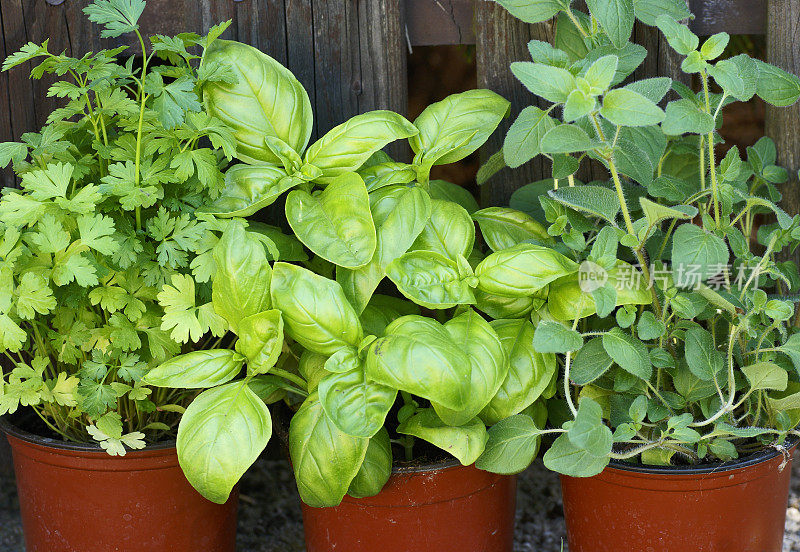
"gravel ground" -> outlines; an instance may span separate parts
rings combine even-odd
[[[264,458],[258,461],[244,478],[241,487],[238,545],[239,552],[303,552],[303,535],[299,502],[292,476],[285,461]],[[515,552],[560,552],[561,540],[565,533],[564,519],[561,513],[561,493],[557,477],[547,471],[539,461],[519,477]],[[0,472],[0,552],[23,552],[23,543],[13,476]],[[800,552],[800,462],[796,460],[786,524],[786,535],[783,552]]]

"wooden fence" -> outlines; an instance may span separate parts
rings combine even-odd
[[[147,33],[173,34],[189,30],[204,31],[222,19],[234,22],[223,37],[253,44],[286,65],[308,89],[316,117],[314,135],[318,136],[353,114],[380,108],[406,112],[408,92],[406,62],[408,50],[416,45],[475,44],[479,87],[491,88],[512,101],[512,118],[533,98],[510,74],[509,63],[527,58],[526,43],[533,38],[549,40],[554,32],[551,22],[528,26],[512,18],[498,4],[484,0],[150,0],[141,25]],[[768,60],[794,73],[800,73],[800,51],[796,42],[800,28],[800,0],[687,0],[697,17],[690,23],[697,34],[705,35],[724,30],[732,34],[768,34]],[[40,42],[49,37],[51,49],[76,54],[114,45],[118,42],[101,39],[80,11],[90,0],[0,0],[0,59],[13,52],[28,41]],[[56,103],[45,95],[49,83],[29,81],[25,70],[0,73],[0,141],[17,139],[23,132],[39,128]],[[800,134],[795,129],[800,119],[800,107],[768,111],[768,131],[778,143],[782,162],[795,172],[800,166]],[[652,52],[645,66],[638,70],[636,78],[657,74],[678,77],[678,60],[654,30],[637,23],[634,39]],[[519,185],[549,176],[549,169],[538,159],[515,171],[505,171],[499,181],[486,189],[485,203],[502,204]],[[500,147],[507,125],[492,137],[484,152],[491,153]],[[793,182],[787,207],[798,213],[800,197]],[[5,185],[14,182],[8,170],[4,175]]]

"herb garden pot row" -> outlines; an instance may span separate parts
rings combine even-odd
[[[302,504],[307,552],[324,552],[341,549],[350,552],[403,552],[411,550],[436,550],[440,552],[511,552],[513,545],[516,480],[515,476],[503,476],[479,470],[473,466],[464,467],[454,461],[413,467],[395,467],[388,483],[377,496],[365,498],[345,497],[338,507],[314,508]]]
[[[561,477],[569,550],[573,552],[608,552],[622,550],[629,552],[683,552],[689,550],[701,552],[781,552],[782,546],[791,471],[791,456],[798,443],[794,439],[785,450],[769,449],[739,460],[707,467],[661,467],[634,465],[613,461],[601,474],[589,478]]]
[[[176,552],[231,552],[235,550],[236,523],[238,492],[234,491],[228,501],[221,505],[206,500],[188,483],[180,468],[174,443],[150,446],[142,450],[131,451],[123,457],[110,456],[98,446],[69,443],[34,435],[19,428],[5,418],[0,418],[0,428],[7,434],[12,450],[27,552],[65,552],[98,550],[168,550]]]

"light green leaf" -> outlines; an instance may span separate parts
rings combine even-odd
[[[673,17],[669,15],[663,14],[656,18],[655,23],[664,34],[672,48],[680,54],[686,56],[692,51],[696,50],[699,44],[699,38],[689,30],[687,26],[680,23]]]
[[[490,207],[473,213],[473,219],[478,222],[484,239],[489,247],[494,251],[498,251],[512,247],[528,240],[536,240],[548,243],[551,239],[543,225],[538,222],[524,212],[502,207]]]
[[[589,151],[603,146],[603,143],[590,137],[582,128],[571,124],[562,124],[551,129],[542,137],[541,146],[541,152],[551,154],[580,152]]]
[[[515,17],[527,23],[537,23],[549,20],[565,7],[563,0],[494,0],[507,10]]]
[[[437,403],[451,410],[461,410],[467,407],[471,390],[471,367],[469,359],[444,326],[432,319],[414,315],[408,315],[397,319],[386,328],[385,337],[378,339],[370,346],[366,361],[366,372],[368,378],[389,387],[409,392]]]
[[[450,410],[436,403],[432,404],[439,417],[448,425],[459,426],[466,424],[481,412],[495,395],[508,374],[508,364],[505,350],[496,332],[486,320],[472,310],[468,311],[448,321],[445,325],[453,340],[468,357],[471,365],[471,392],[468,397],[466,406],[458,411]]]
[[[473,464],[483,452],[488,438],[485,425],[477,418],[461,426],[449,426],[441,420],[433,409],[423,409],[398,427],[398,432],[407,435],[411,435],[429,442],[434,445],[457,458],[465,466]]]
[[[359,470],[349,487],[347,494],[356,498],[362,498],[377,495],[391,477],[393,459],[389,434],[384,427],[370,439],[365,457]]]
[[[212,289],[212,298],[215,311],[227,320],[232,330],[238,334],[238,325],[242,319],[264,311],[270,304],[269,289],[271,272],[262,243],[251,233],[246,231],[242,224],[234,223],[227,226],[213,252],[216,268]]]
[[[319,399],[329,419],[341,430],[351,436],[369,438],[375,435],[383,426],[387,415],[394,403],[397,393],[396,389],[370,381],[367,377],[363,365],[344,373],[333,373],[321,379],[318,385]]]
[[[204,497],[218,504],[226,502],[233,487],[247,469],[258,457],[266,446],[272,433],[271,417],[265,404],[242,380],[204,391],[189,406],[181,418],[177,440],[177,451],[180,464],[188,480]]]
[[[757,92],[758,96],[766,102],[776,106],[781,107],[792,105],[797,101],[800,96],[800,78],[779,68],[759,60],[755,60],[758,67]]]
[[[204,53],[202,65],[216,64],[229,65],[236,82],[205,82],[202,89],[204,104],[209,114],[220,120],[233,130],[237,143],[237,158],[249,163],[262,162],[280,164],[280,159],[265,146],[264,135],[271,135],[280,139],[297,152],[304,152],[312,131],[312,109],[307,93],[291,72],[279,63],[256,48],[242,43],[217,39],[211,43]]]
[[[528,467],[537,455],[539,450],[542,430],[538,428],[530,416],[523,414],[519,414],[499,421],[488,430],[488,439],[483,453],[476,462],[476,467],[489,472],[509,475],[519,473]]]
[[[395,140],[412,137],[418,133],[417,128],[399,114],[389,111],[377,110],[355,116],[332,129],[308,148],[304,156],[305,162],[313,165],[322,171],[322,177],[316,178],[316,182],[328,184],[336,177],[356,170],[374,153]]]
[[[469,213],[462,206],[446,200],[431,199],[431,214],[425,226],[412,245],[410,249],[436,252],[454,261],[460,256],[467,258],[473,248],[475,237],[475,225]]]
[[[289,450],[297,484],[301,499],[308,505],[314,507],[328,507],[338,505],[346,493],[352,481],[356,476],[366,456],[369,440],[364,438],[352,437],[340,431],[326,415],[316,394],[311,394],[292,418],[289,431]]]
[[[298,239],[319,256],[339,266],[347,268],[357,268],[365,265],[371,260],[376,248],[376,231],[370,211],[369,198],[363,181],[356,173],[347,173],[334,180],[320,194],[313,196],[303,190],[295,190],[286,197],[286,216]]]
[[[227,382],[237,376],[245,362],[245,357],[235,351],[227,349],[205,350],[195,351],[174,357],[147,372],[143,380],[148,384],[160,387],[185,388],[195,389],[213,387]]]
[[[566,206],[604,219],[616,226],[616,217],[620,210],[620,202],[613,190],[604,187],[591,185],[569,187],[561,187],[556,190],[549,190],[548,195],[553,199]]]
[[[239,338],[236,342],[235,347],[236,351],[247,358],[249,375],[267,373],[275,364],[282,350],[284,337],[283,328],[283,321],[279,310],[274,309],[261,312],[241,319],[239,323]]]
[[[358,312],[363,311],[378,285],[384,277],[386,268],[391,262],[406,252],[423,229],[431,213],[431,201],[429,195],[419,186],[389,186],[378,190],[370,194],[370,208],[376,229],[376,246],[374,255],[367,265],[353,270],[337,267],[336,277],[348,299]]]
[[[603,341],[601,337],[596,337],[589,341],[575,354],[571,368],[570,375],[570,379],[574,384],[582,386],[590,384],[608,371],[612,366],[614,361],[606,352],[603,346]]]
[[[439,102],[429,105],[414,122],[420,133],[410,138],[409,143],[416,155],[415,162],[427,167],[452,163],[460,160],[478,149],[485,142],[508,112],[509,102],[492,91],[479,89],[451,95]]]
[[[396,259],[387,267],[386,274],[402,294],[421,306],[434,309],[446,309],[461,304],[473,304],[475,300],[470,284],[470,277],[462,274],[457,263],[439,253],[431,251],[411,251]]]
[[[665,114],[657,105],[643,95],[626,88],[611,90],[605,95],[600,114],[615,125],[636,127],[654,125],[660,123],[664,118]]]
[[[282,312],[286,333],[306,348],[319,354],[330,355],[345,346],[357,347],[363,337],[363,331],[357,314],[347,301],[340,285],[336,282],[300,267],[284,263],[275,263],[273,270],[271,291],[273,306]]]
[[[543,457],[544,464],[549,469],[558,473],[575,477],[588,477],[596,475],[602,472],[608,464],[609,460],[608,456],[596,456],[585,449],[574,445],[566,434],[558,437],[553,443]]]
[[[578,264],[552,249],[532,244],[523,243],[491,254],[478,264],[474,272],[478,279],[478,286],[482,291],[492,294],[509,297],[527,296],[534,293],[549,283],[563,276],[577,272]]]
[[[206,212],[221,217],[246,217],[271,204],[286,191],[301,183],[299,178],[287,176],[284,170],[275,166],[263,164],[251,165],[240,165],[228,169],[225,175],[225,186],[220,197],[210,204],[200,208],[200,212]]]
[[[678,21],[689,18],[692,15],[686,5],[685,0],[634,0],[634,6],[636,17],[646,25],[655,26],[657,17],[661,15],[667,15]]]
[[[555,355],[550,353],[543,354],[536,351],[533,345],[535,329],[529,320],[519,320],[495,320],[491,324],[498,335],[508,358],[509,369],[507,375],[498,391],[480,415],[481,419],[488,425],[492,425],[503,419],[521,412],[536,401],[548,387],[557,369]]]
[[[534,106],[529,106],[524,108],[509,129],[506,135],[503,146],[503,154],[505,162],[509,167],[515,168],[520,166],[541,153],[541,142],[544,135],[550,130],[556,126],[556,122],[546,111]]]

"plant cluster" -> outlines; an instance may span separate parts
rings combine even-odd
[[[202,85],[218,80],[229,81],[234,77],[221,66],[195,67],[192,47],[206,48],[226,26],[215,27],[207,37],[187,33],[178,37],[153,36],[147,45],[136,24],[145,2],[98,0],[84,9],[90,20],[103,26],[104,38],[135,32],[145,56],[139,66],[133,57],[123,58],[125,47],[74,57],[49,52],[47,41],[40,45],[30,43],[4,61],[3,71],[37,59],[30,77],[56,76],[47,94],[64,100],[62,106],[51,113],[40,132],[23,134],[20,142],[0,143],[0,166],[12,161],[22,189],[5,188],[0,207],[0,348],[11,366],[0,387],[0,413],[14,413],[19,406],[30,407],[48,427],[69,441],[97,440],[110,454],[125,454],[125,447],[140,448],[173,432],[180,413],[191,398],[179,390],[153,389],[142,380],[149,369],[180,352],[182,342],[196,341],[209,330],[213,337],[192,347],[204,347],[227,331],[227,323],[211,307],[209,281],[214,269],[213,248],[226,223],[197,215],[197,208],[218,198],[225,186],[221,168],[232,157],[237,145],[230,130],[219,120],[203,111],[198,92]],[[162,286],[170,281],[175,287],[160,293]]]
[[[185,412],[178,431],[178,456],[191,483],[207,497],[221,503],[270,438],[273,429],[266,403],[284,399],[296,409],[289,428],[289,448],[301,498],[311,506],[335,506],[345,494],[362,497],[378,493],[390,476],[393,461],[392,442],[414,459],[416,438],[428,441],[469,466],[485,452],[487,426],[524,411],[544,423],[543,400],[555,393],[556,356],[533,349],[534,325],[524,317],[547,301],[536,293],[549,283],[578,270],[578,264],[546,245],[519,242],[534,240],[555,243],[542,226],[527,215],[504,208],[478,209],[474,199],[460,187],[430,179],[431,167],[461,160],[481,146],[507,113],[508,102],[490,91],[478,90],[453,95],[429,107],[412,123],[396,113],[378,110],[353,117],[308,146],[313,120],[307,93],[290,72],[268,56],[247,45],[218,40],[207,49],[201,64],[227,65],[239,80],[205,84],[202,97],[210,115],[223,119],[236,136],[238,164],[227,169],[225,188],[216,203],[202,209],[216,217],[245,217],[282,199],[286,223],[311,256],[308,260],[283,258],[271,266],[261,244],[239,225],[229,226],[215,250],[212,304],[237,337],[231,348],[188,353],[168,361],[146,375],[147,382],[160,386],[206,388]],[[412,163],[393,162],[380,148],[397,139],[407,139],[415,155]],[[477,220],[489,250],[475,240]],[[248,371],[236,380],[245,362]]]
[[[526,107],[511,127],[500,155],[509,166],[517,166],[539,155],[552,159],[553,179],[529,185],[516,193],[511,203],[547,225],[548,234],[558,239],[557,249],[581,268],[552,282],[537,297],[546,297],[546,306],[533,313],[538,322],[532,344],[539,353],[559,353],[563,386],[549,409],[549,430],[513,416],[491,427],[488,449],[497,449],[495,461],[483,467],[509,473],[525,467],[515,449],[533,445],[543,433],[557,435],[543,459],[550,469],[576,477],[599,474],[611,459],[662,465],[728,461],[768,446],[780,446],[800,421],[800,336],[794,332],[795,292],[800,279],[794,262],[780,262],[782,251],[794,251],[800,241],[800,216],[791,217],[776,205],[781,197],[776,185],[787,181],[787,171],[777,166],[775,145],[766,137],[748,149],[744,160],[734,146],[718,161],[719,130],[726,105],[756,96],[777,107],[793,104],[800,95],[800,78],[744,54],[722,59],[729,37],[723,32],[701,42],[680,20],[691,16],[682,1],[596,0],[587,2],[590,14],[573,11],[570,0],[528,3],[496,0],[516,16],[531,24],[557,17],[554,43],[530,41],[531,61],[511,65],[515,77],[550,107]],[[666,78],[626,81],[646,57],[645,49],[628,41],[635,19],[658,27],[683,60],[682,69],[700,82],[700,92]],[[584,185],[574,177],[583,161],[603,165],[607,178]],[[775,222],[757,223],[756,216],[770,214]]]

